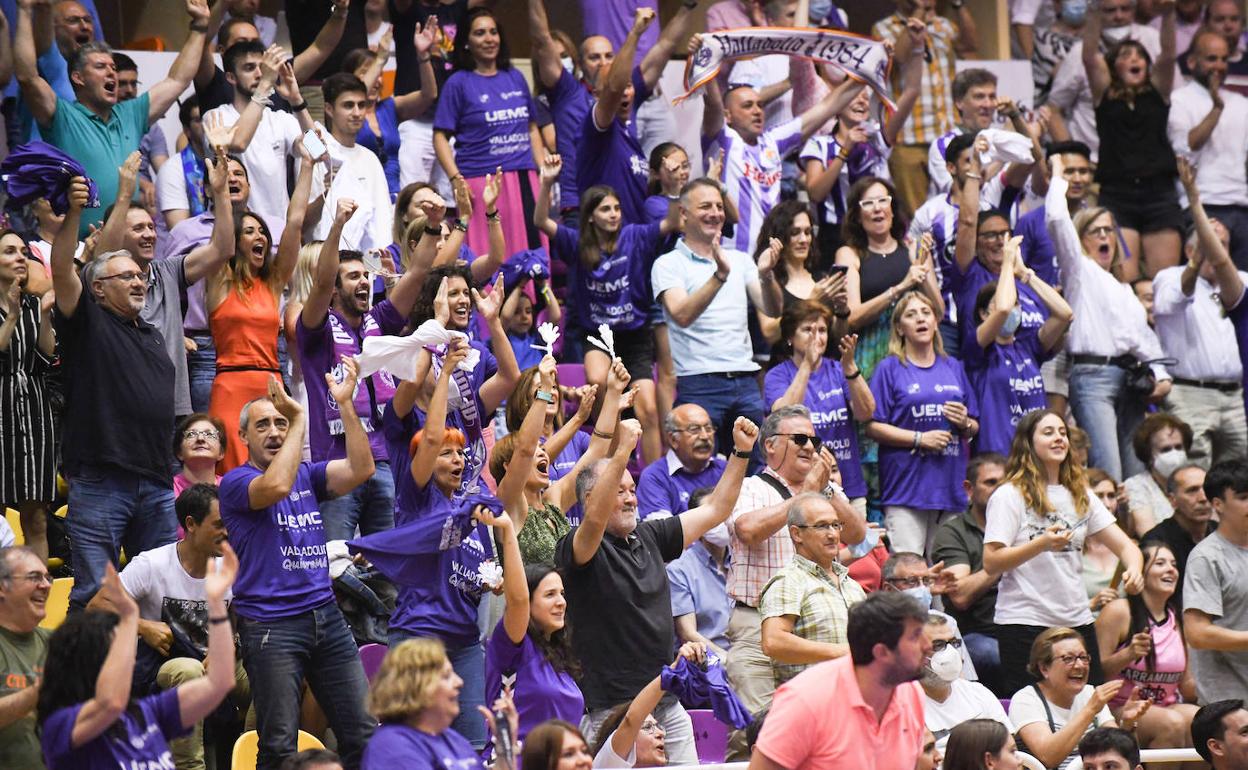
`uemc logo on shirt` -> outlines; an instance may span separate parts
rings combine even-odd
[[[846,422],[848,419],[848,410],[845,406],[840,408],[824,411],[812,411],[811,417],[813,425],[827,425]]]
[[[913,405],[911,408],[911,413],[914,418],[944,418],[943,404],[930,403],[928,404]]]
[[[1042,375],[1037,374],[1033,377],[1027,378],[1011,377],[1008,379],[1011,390],[1021,395],[1029,395],[1038,391],[1043,392],[1044,385]]]
[[[488,111],[484,113],[484,119],[487,123],[510,122],[522,120],[527,122],[529,119],[529,110],[527,105],[521,105],[521,106],[509,108],[502,108]]]

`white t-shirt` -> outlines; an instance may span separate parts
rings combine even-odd
[[[16,543],[16,537],[14,532],[6,519],[0,517],[0,548],[14,546]]]
[[[1051,714],[1055,732],[1063,727],[1071,720],[1072,714],[1078,713],[1092,697],[1095,688],[1089,684],[1074,698],[1070,709],[1064,709],[1050,702],[1048,704],[1049,711],[1046,715],[1045,706],[1038,694],[1036,687],[1028,686],[1014,694],[1009,707],[1009,720],[1015,725],[1015,729],[1020,730],[1027,725],[1039,722],[1047,728],[1049,721],[1049,714]],[[1086,732],[1113,721],[1113,717],[1106,705],[1089,725]],[[1078,753],[1077,747],[1059,764],[1058,768],[1065,768]]]
[[[319,162],[314,169],[311,199],[315,200],[324,191],[325,197],[321,218],[314,228],[313,239],[324,241],[332,225],[338,200],[344,198],[353,200],[358,207],[343,229],[340,248],[364,251],[386,248],[392,241],[393,207],[383,167],[374,152],[358,144],[351,147],[343,146],[332,137],[328,129],[322,128],[321,133],[332,157],[342,162],[335,172],[330,189],[326,192],[324,187],[325,165]]]
[[[176,210],[186,210],[189,215],[190,206],[186,188],[186,180],[180,156],[173,156],[165,163],[157,173],[155,182],[157,207],[161,212]]]
[[[171,543],[139,554],[128,563],[119,575],[122,585],[138,604],[141,619],[165,622],[173,629],[183,629],[196,643],[206,643],[207,617],[205,579],[191,577],[182,566],[177,553],[177,543]],[[228,604],[233,594],[227,590],[226,599]]]
[[[593,768],[633,768],[636,763],[636,746],[631,747],[627,757],[621,757],[615,753],[612,747],[612,743],[615,733],[613,732],[593,760]]]
[[[936,738],[938,750],[943,754],[950,733],[954,727],[969,719],[983,718],[996,720],[1002,724],[1013,734],[1015,730],[998,699],[985,687],[977,682],[958,679],[951,683],[951,691],[945,702],[939,702],[924,693],[924,716],[926,725]]]
[[[1021,492],[1012,484],[1006,483],[997,488],[988,502],[984,543],[1002,543],[1008,547],[1023,545],[1041,535],[1047,527],[1060,522],[1074,530],[1074,538],[1066,551],[1047,551],[1004,573],[999,583],[994,620],[998,624],[1019,624],[1044,627],[1055,626],[1077,627],[1093,623],[1093,618],[1082,582],[1082,549],[1085,538],[1114,524],[1115,520],[1098,498],[1088,489],[1089,508],[1086,517],[1080,518],[1076,512],[1070,492],[1060,485],[1047,486],[1047,495],[1054,510],[1042,516],[1026,508]]]
[[[302,136],[298,120],[291,114],[266,108],[251,141],[240,156],[246,169],[250,186],[248,208],[261,215],[266,223],[285,223],[289,204],[287,165],[287,159],[294,151],[295,142]],[[224,104],[203,115],[206,122],[209,115],[220,114],[226,127],[235,125],[241,116],[233,104]],[[281,232],[272,232],[274,249]]]

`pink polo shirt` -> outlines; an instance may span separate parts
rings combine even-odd
[[[897,686],[882,720],[877,721],[874,710],[863,701],[849,655],[811,667],[778,689],[756,746],[766,757],[790,770],[860,767],[876,770],[913,770],[922,747],[924,724],[921,687],[916,681]]]

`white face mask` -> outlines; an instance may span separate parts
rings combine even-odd
[[[729,546],[729,535],[726,526],[721,525],[714,527],[705,533],[703,537],[709,543],[720,548],[725,548]]]
[[[1114,42],[1118,42],[1128,37],[1133,25],[1128,24],[1120,27],[1106,27],[1102,29],[1102,36],[1107,39]]]
[[[950,644],[940,651],[932,655],[928,666],[935,676],[947,683],[957,680],[961,674],[963,666],[961,651]]]
[[[1168,479],[1174,471],[1188,463],[1188,458],[1185,450],[1178,448],[1174,448],[1160,453],[1155,456],[1153,462],[1153,467],[1155,471],[1163,477]]]

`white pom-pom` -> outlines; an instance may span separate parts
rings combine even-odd
[[[545,344],[542,346],[534,345],[534,349],[543,349],[549,354],[553,355],[553,345],[560,338],[560,333],[557,327],[553,324],[549,322],[544,322],[539,325],[537,330],[539,335]]]

